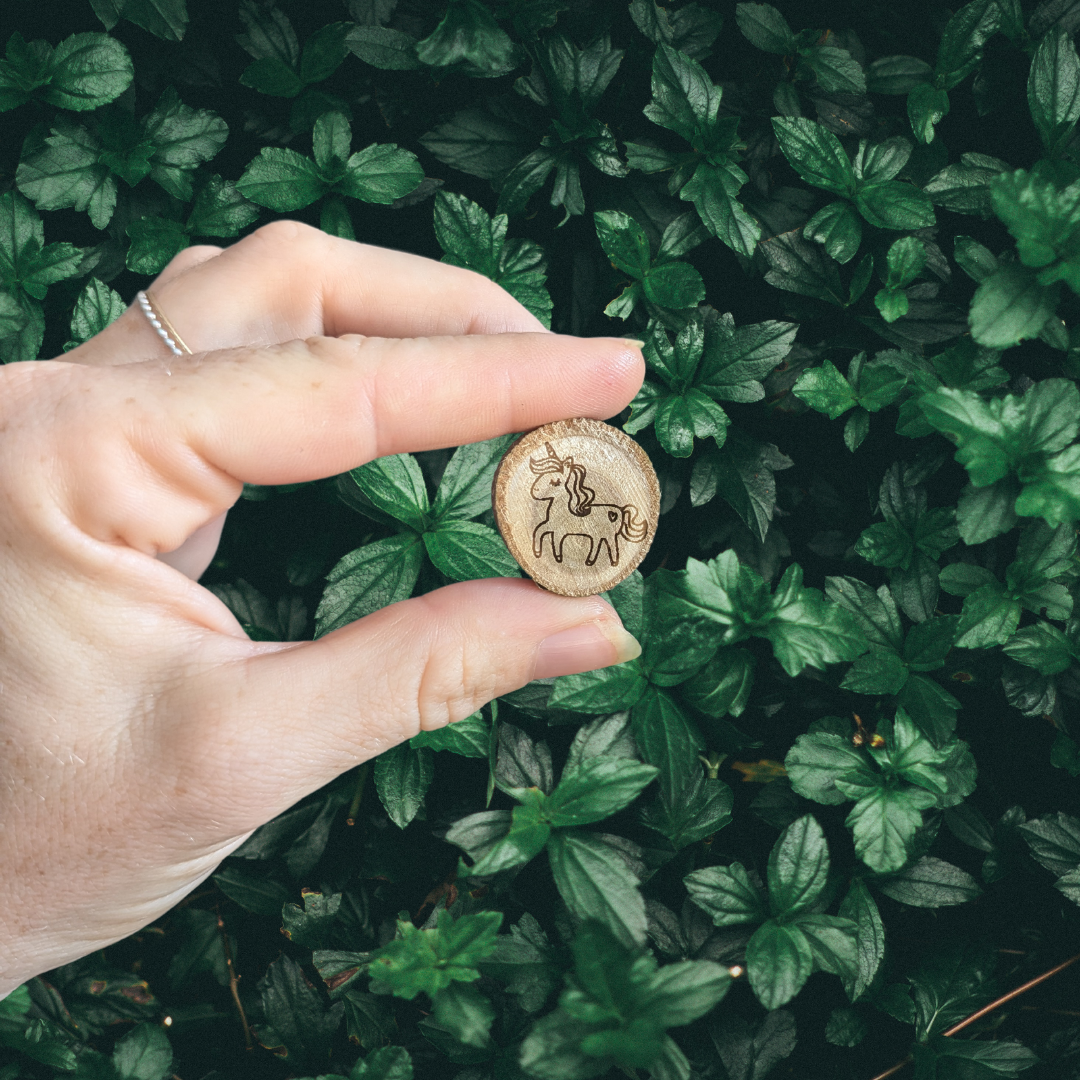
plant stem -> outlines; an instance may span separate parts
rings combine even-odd
[[[346,822],[347,826],[354,826],[356,815],[359,810],[363,795],[365,783],[369,769],[369,763],[365,762],[359,766],[356,786],[353,798],[348,811]]]
[[[942,1033],[942,1037],[950,1037],[1012,1000],[1062,971],[1080,959],[1080,952],[995,1000]],[[898,1072],[913,1060],[910,1054],[890,1068],[874,1077],[873,1080],[885,1080]]]
[[[217,924],[222,938],[229,979],[229,984],[231,995],[235,1004],[244,1033],[246,1049],[250,1051],[253,1047],[250,1030],[238,992],[238,978],[236,974],[231,953],[231,949],[224,923],[219,910],[215,908],[217,917]]]

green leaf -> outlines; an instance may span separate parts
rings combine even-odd
[[[60,43],[50,56],[42,98],[54,106],[73,111],[93,110],[114,100],[128,88],[134,76],[133,63],[125,47],[117,40],[101,33],[74,34]]]
[[[170,961],[168,974],[170,986],[174,989],[179,989],[189,982],[192,976],[204,972],[211,972],[220,985],[228,985],[229,977],[221,930],[218,925],[218,917],[213,912],[190,908],[176,913],[176,925],[184,936],[184,943]],[[281,910],[279,906],[273,913],[277,915]]]
[[[174,89],[170,86],[161,95],[152,110],[141,122],[142,135],[153,148],[149,161],[151,178],[174,197],[188,202],[193,196],[192,173],[200,164],[212,160],[225,144],[228,134],[228,125],[218,114],[206,109],[196,110],[182,103]]]
[[[956,717],[961,703],[941,687],[938,683],[923,675],[913,674],[908,678],[898,696],[898,706],[904,709],[919,728],[936,745],[941,745],[952,736],[956,725]]]
[[[339,913],[342,897],[340,893],[325,895],[319,891],[302,890],[303,908],[291,903],[284,905],[281,914],[285,936],[303,946],[312,949],[324,947]]]
[[[930,1043],[939,1063],[939,1076],[948,1069],[979,1069],[982,1075],[1014,1077],[1039,1063],[1039,1059],[1033,1051],[1013,1039],[997,1039],[987,1042],[968,1040],[947,1039],[937,1036]]]
[[[846,306],[845,293],[841,283],[836,263],[817,247],[801,238],[797,229],[760,242],[759,248],[770,268],[765,275],[766,282],[780,289],[823,300],[838,307]]]
[[[168,1037],[158,1024],[144,1023],[136,1026],[133,1030],[117,1043],[112,1056],[112,1063],[120,1080],[164,1080],[172,1071],[173,1053]]]
[[[1023,516],[1041,516],[1049,525],[1056,525],[1077,520],[1080,515],[1080,446],[1070,446],[1065,450],[1044,461],[1041,468],[1031,471],[1022,491],[1014,506],[1016,513]]]
[[[469,853],[480,855],[468,870],[469,877],[484,877],[510,869],[528,862],[543,850],[551,835],[551,825],[545,820],[546,810],[546,800],[542,794],[532,795],[529,802],[514,807],[509,830],[481,854],[475,850]]]
[[[741,3],[736,6],[736,19],[740,30],[751,43],[764,51],[780,55],[789,55],[794,52],[796,43],[795,35],[781,12],[771,5],[763,3]]]
[[[1057,877],[1072,872],[1080,863],[1080,819],[1061,812],[1019,824],[1018,830],[1029,847],[1033,858]]]
[[[439,913],[436,928],[418,930],[411,922],[398,920],[398,937],[371,954],[370,970],[372,977],[398,997],[411,1000],[422,992],[432,997],[455,982],[472,983],[481,976],[476,966],[494,951],[497,934],[503,919],[502,912],[484,911],[455,917],[443,908]]]
[[[898,694],[908,680],[909,670],[903,659],[894,652],[883,649],[871,649],[871,651],[856,660],[842,682],[840,687],[860,694]]]
[[[787,1003],[801,990],[812,970],[813,955],[806,937],[798,927],[793,925],[784,926],[770,919],[757,929],[747,945],[746,960],[750,985],[762,1006],[768,1010],[776,1009]]]
[[[326,193],[330,186],[322,177],[314,162],[293,150],[277,147],[264,147],[256,158],[249,164],[236,184],[237,188],[244,197],[257,204],[279,212],[289,212],[308,206]]]
[[[584,762],[569,775],[565,775],[545,803],[547,819],[553,827],[577,826],[603,820],[630,804],[644,788],[657,776],[658,769],[626,758],[613,758],[600,756]]]
[[[1058,301],[1058,291],[1056,287],[1041,284],[1036,273],[1019,264],[1005,263],[979,285],[969,311],[969,324],[973,338],[980,344],[995,349],[1006,349],[1025,339],[1036,337],[1049,318],[1053,317]]]
[[[385,1046],[373,1050],[364,1058],[355,1063],[350,1073],[349,1080],[413,1080],[413,1064],[408,1051],[403,1046]]]
[[[823,732],[799,736],[785,758],[785,768],[793,788],[798,794],[817,802],[833,806],[847,800],[848,796],[836,786],[837,781],[869,787],[876,783],[875,775],[864,754],[854,747],[849,740],[838,735]]]
[[[870,92],[894,95],[906,95],[921,83],[928,82],[932,75],[932,68],[924,61],[916,57],[904,55],[893,55],[879,58],[873,61],[867,69],[867,88]]]
[[[855,197],[855,206],[866,221],[880,228],[899,230],[909,230],[933,227],[936,221],[931,201],[924,192],[903,181],[892,180],[863,186]]]
[[[665,797],[670,803],[678,803],[681,792],[692,784],[695,776],[701,774],[697,755],[706,747],[697,726],[686,714],[674,697],[662,690],[650,688],[634,706],[632,713],[632,727],[635,740],[643,758],[658,769],[658,782]]]
[[[307,85],[318,83],[332,76],[346,57],[348,50],[345,38],[351,24],[344,22],[334,22],[322,26],[305,42],[300,59],[299,74],[303,83]]]
[[[520,573],[518,565],[507,549],[501,537],[495,530],[478,522],[458,521],[447,521],[423,535],[424,546],[433,563],[440,571],[453,580],[462,581],[495,577],[517,577]]]
[[[478,711],[465,718],[450,723],[441,728],[428,731],[422,731],[408,741],[411,747],[418,749],[425,747],[434,751],[445,750],[462,756],[487,760],[492,724]]]
[[[497,1015],[491,1002],[472,984],[455,982],[436,993],[432,1014],[420,1021],[418,1026],[423,1034],[451,1058],[461,1055],[461,1048],[472,1048],[479,1055],[487,1056],[495,1048],[489,1031]],[[454,1045],[452,1050],[447,1044],[451,1039]]]
[[[259,210],[243,197],[233,182],[224,180],[219,175],[212,175],[198,191],[190,215],[187,228],[191,234],[200,236],[231,237],[238,235],[240,231],[257,219]]]
[[[822,44],[800,49],[801,58],[799,67],[803,69],[808,68],[813,71],[819,87],[827,93],[856,94],[864,94],[866,89],[865,76],[861,66],[847,50],[831,45]]]
[[[284,904],[295,894],[287,886],[276,880],[259,876],[234,866],[228,866],[213,875],[213,880],[225,895],[248,911],[261,915],[279,917]]]
[[[132,242],[127,253],[125,263],[128,269],[140,274],[157,275],[173,257],[190,244],[182,223],[155,217],[145,217],[132,222],[127,228],[127,233]]]
[[[882,586],[876,591],[863,582],[851,577],[828,577],[826,581],[826,594],[829,599],[841,605],[853,615],[861,631],[869,643],[897,653],[901,651],[903,644],[903,635],[896,603],[886,586]]]
[[[638,759],[638,750],[629,729],[629,717],[621,714],[605,718],[599,718],[580,727],[571,745],[563,772],[564,780],[584,766],[595,756],[616,759]]]
[[[741,648],[720,649],[714,657],[682,686],[682,694],[693,707],[709,716],[718,718],[728,715],[738,716],[744,711],[753,685],[754,663],[752,655]]]
[[[1013,659],[1046,675],[1058,674],[1066,670],[1074,661],[1073,645],[1063,632],[1049,623],[1041,620],[1030,626],[1019,630],[1003,645],[1003,652]]]
[[[1053,154],[1067,141],[1080,117],[1080,60],[1070,35],[1059,26],[1053,26],[1041,39],[1032,60],[1027,86],[1027,96],[1032,118],[1048,152]]]
[[[784,573],[773,597],[771,616],[758,633],[772,643],[775,657],[790,675],[798,675],[807,665],[821,669],[832,663],[853,659],[867,649],[853,618],[844,608],[826,601],[818,590],[802,587],[802,568],[793,563]]]
[[[790,916],[812,906],[825,886],[829,871],[829,854],[823,831],[814,816],[807,814],[795,821],[784,830],[772,848],[768,865],[768,888],[772,912],[775,917]]]
[[[402,31],[379,25],[356,25],[346,34],[345,43],[348,49],[365,62],[383,70],[414,70],[423,67],[416,54],[416,39]]]
[[[965,599],[956,645],[965,648],[984,648],[1005,643],[1017,629],[1022,609],[1018,601],[1004,595],[1001,587],[996,581],[978,588]]]
[[[643,292],[647,299],[659,306],[678,310],[695,307],[705,299],[705,286],[700,274],[693,266],[683,262],[668,262],[654,267],[647,272],[642,282]]]
[[[327,585],[315,615],[317,638],[381,608],[410,596],[419,574],[424,551],[418,536],[407,534],[387,538],[354,550],[342,558],[327,575]]]
[[[885,954],[885,931],[877,905],[864,881],[855,878],[839,908],[839,916],[855,922],[856,960],[854,972],[842,976],[849,1001],[858,1001],[872,985]]]
[[[21,160],[16,173],[19,190],[43,210],[71,208],[89,212],[92,224],[103,230],[112,218],[117,198],[117,183],[106,165],[99,163],[102,149],[99,141],[83,127],[61,116],[53,124],[50,135],[44,138],[35,150]]]
[[[680,190],[680,197],[693,203],[707,229],[735,252],[748,258],[752,256],[762,234],[760,225],[735,197],[746,181],[746,175],[733,164],[718,169],[707,162],[700,162],[693,174]]]
[[[484,77],[493,77],[510,71],[515,65],[513,43],[508,35],[500,29],[491,13],[476,0],[451,0],[445,16],[429,36],[416,44],[416,55],[422,63],[438,67],[445,67],[460,63],[468,74]]]
[[[302,1065],[327,1061],[331,1040],[340,1023],[344,1008],[340,1002],[326,1008],[320,995],[308,981],[301,966],[289,956],[283,954],[270,964],[264,976],[257,985],[268,1030],[263,1029],[263,1037],[278,1049],[278,1053]]]
[[[178,42],[183,40],[188,22],[186,0],[122,0],[122,16],[161,39],[170,42]]]
[[[423,804],[425,795],[434,775],[434,765],[431,750],[417,749],[403,743],[380,755],[375,761],[374,776],[375,786],[380,799],[390,818],[402,830],[415,818]]]
[[[126,306],[119,294],[95,277],[91,277],[77,299],[72,315],[70,327],[71,345],[82,344],[102,331],[124,313]]]
[[[683,879],[687,889],[694,902],[713,919],[716,926],[730,926],[760,922],[768,916],[766,898],[761,888],[752,881],[748,873],[741,863],[733,862],[727,867],[710,867],[693,872]]]
[[[796,1024],[791,1012],[782,1010],[771,1011],[753,1028],[740,1016],[728,1014],[716,1021],[711,1030],[712,1039],[730,1080],[762,1080],[783,1060],[791,1055],[797,1043]]]
[[[550,707],[588,713],[609,712],[630,708],[640,700],[648,685],[636,660],[627,663],[591,672],[559,677],[554,683],[549,701]]]
[[[916,862],[898,873],[876,880],[875,885],[880,891],[892,899],[909,906],[929,908],[958,905],[976,899],[982,892],[975,879],[958,867],[931,856],[924,856]]]
[[[644,943],[646,931],[645,905],[636,878],[620,854],[597,835],[570,830],[561,830],[553,833],[548,844],[548,853],[557,888],[568,909],[579,920],[593,919],[604,924],[620,942],[628,946]]]
[[[879,873],[888,873],[899,869],[906,863],[916,830],[922,825],[922,810],[934,805],[935,798],[930,792],[911,787],[899,788],[875,787],[858,800],[846,819],[846,824],[853,829],[856,854],[873,870]]]
[[[822,208],[804,226],[803,235],[807,240],[823,244],[827,254],[841,264],[846,264],[856,255],[862,240],[862,225],[851,204],[845,201],[835,201]]]
[[[916,85],[910,90],[907,99],[907,114],[913,133],[920,144],[926,145],[934,141],[936,125],[948,114],[950,108],[949,96],[945,90],[924,82]]]
[[[1007,163],[997,158],[973,152],[966,152],[960,155],[960,161],[947,166],[935,175],[923,186],[923,190],[931,199],[934,204],[953,212],[976,215],[986,218],[992,217],[994,212],[991,194],[991,182],[1003,171],[1009,168]]]
[[[267,56],[255,60],[242,73],[239,80],[241,84],[266,95],[279,97],[294,98],[301,92],[305,84],[296,71],[276,56]]]
[[[999,18],[999,8],[995,0],[971,0],[952,15],[946,26],[939,44],[935,74],[943,79],[947,88],[951,88],[962,80],[980,58],[982,47],[998,28]]]
[[[730,787],[718,780],[706,779],[699,770],[672,798],[666,798],[662,791],[659,799],[642,810],[642,821],[650,828],[660,833],[670,841],[677,851],[710,836],[731,822],[733,797]]]
[[[348,158],[344,177],[335,185],[343,194],[366,202],[386,205],[411,193],[424,178],[423,170],[414,154],[393,144],[373,144]]]
[[[830,419],[834,420],[856,404],[856,399],[851,385],[827,358],[820,367],[807,369],[801,375],[792,389],[793,394],[812,408],[827,415]]]
[[[823,126],[813,121],[798,117],[772,117],[772,126],[785,157],[806,183],[849,198],[855,194],[856,178],[851,163],[838,138]]]
[[[957,508],[957,524],[961,537],[967,545],[972,545],[984,542],[1011,529],[1017,523],[1017,516],[1014,509],[1019,486],[1009,481],[1001,481],[984,487],[975,487],[969,484],[961,493]]]
[[[666,44],[661,44],[654,55],[652,70],[652,99],[643,112],[654,122],[675,132],[692,143],[699,130],[715,123],[722,91],[716,86],[698,63]]]
[[[430,507],[426,484],[415,458],[408,454],[397,454],[376,459],[352,471],[350,475],[365,496],[379,509],[419,532],[423,532],[427,526]]]
[[[803,913],[795,919],[794,923],[806,938],[814,958],[815,965],[821,970],[844,977],[851,977],[856,973],[858,960],[855,923],[845,918],[813,913]]]

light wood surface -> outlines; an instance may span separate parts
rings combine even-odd
[[[660,493],[657,478],[647,455],[635,441],[616,428],[596,420],[581,418],[547,424],[528,433],[510,447],[497,469],[493,484],[493,505],[496,523],[511,553],[526,572],[544,589],[566,596],[587,596],[608,590],[636,569],[651,545],[659,515]]]

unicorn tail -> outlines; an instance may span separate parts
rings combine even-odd
[[[637,520],[637,510],[631,503],[621,507],[622,519],[618,534],[633,542],[641,542],[646,538],[648,531],[648,525],[647,520]]]

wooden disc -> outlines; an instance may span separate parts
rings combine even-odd
[[[493,505],[496,522],[509,550],[528,575],[545,589],[565,596],[586,596],[607,591],[630,574],[639,565],[651,545],[659,516],[660,490],[652,465],[640,446],[621,431],[598,420],[580,418],[547,424],[528,433],[511,446],[497,468],[493,483]]]

